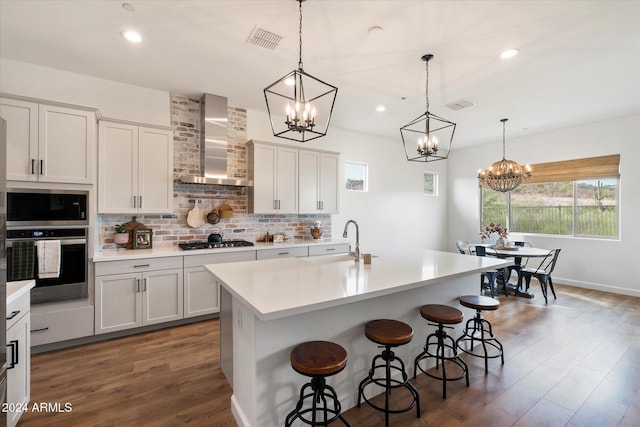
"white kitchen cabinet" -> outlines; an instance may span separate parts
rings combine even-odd
[[[253,180],[254,184],[249,190],[249,199],[248,204],[250,213],[278,213],[285,214],[298,212],[298,149],[291,147],[253,141],[249,141],[247,145],[248,151],[249,179]]]
[[[350,243],[339,243],[341,244],[321,245],[309,246],[309,257],[313,256],[328,255],[337,254],[348,253],[350,249]]]
[[[55,342],[59,342],[94,335],[94,305],[82,307],[39,313],[31,313],[31,345],[34,347]]]
[[[232,252],[186,256],[184,258],[184,317],[188,318],[207,314],[218,313],[220,308],[219,299],[219,286],[209,271],[204,268],[204,265],[230,262],[247,261],[256,260],[256,251],[241,251],[237,252]]]
[[[298,257],[309,257],[309,246],[299,246],[297,247],[289,247],[269,249],[257,251],[257,260],[273,259],[277,258]]]
[[[96,120],[95,109],[71,108],[67,106],[47,104],[3,97],[0,101],[0,114],[7,122],[7,180],[56,183],[92,184],[94,179],[94,170],[96,135]]]
[[[99,124],[99,145],[98,213],[173,213],[173,131],[167,128],[134,125],[129,122],[101,120]]]
[[[7,305],[7,329],[6,333],[7,343],[7,410],[7,426],[13,427],[18,423],[23,411],[27,406],[30,400],[30,292],[27,291],[13,302]]]
[[[157,258],[95,263],[95,333],[99,334],[181,319],[183,318],[183,273],[181,257]]]
[[[327,152],[307,150],[299,149],[299,213],[309,214],[318,213],[330,214],[334,213],[338,213],[338,187],[339,165],[339,154]]]

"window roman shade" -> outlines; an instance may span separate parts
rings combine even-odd
[[[532,175],[530,179],[527,183],[534,183],[553,182],[603,178],[619,178],[620,174],[619,172],[620,154],[563,161],[534,164],[531,165]]]

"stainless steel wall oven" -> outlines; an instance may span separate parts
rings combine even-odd
[[[8,190],[7,205],[7,229],[6,233],[7,251],[7,276],[9,281],[35,279],[36,285],[31,291],[31,302],[36,303],[88,297],[88,244],[87,193],[82,191],[24,190]],[[56,271],[52,274],[44,274],[40,264],[45,264],[43,257],[45,248],[49,248],[46,263],[50,262],[51,257],[55,258]]]

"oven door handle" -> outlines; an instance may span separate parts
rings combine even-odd
[[[61,238],[63,239],[15,239],[18,240],[31,240],[35,241],[42,240],[60,240],[61,246],[77,244],[87,244],[87,239],[67,239]],[[12,246],[12,240],[7,240],[6,243],[6,248],[11,248]]]

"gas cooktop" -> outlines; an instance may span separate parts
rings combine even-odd
[[[211,249],[218,248],[241,247],[254,246],[254,243],[248,241],[242,240],[228,240],[220,242],[211,242],[203,241],[187,243],[180,243],[178,246],[183,250]]]

